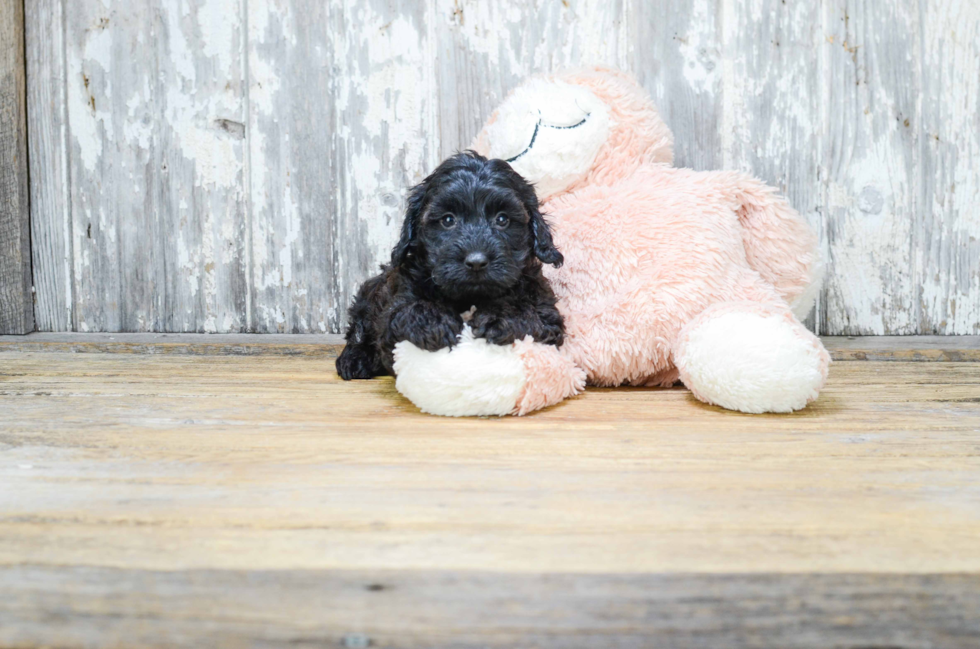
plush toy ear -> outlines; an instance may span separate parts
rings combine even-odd
[[[391,264],[395,266],[403,264],[414,252],[417,234],[420,228],[422,214],[425,207],[429,182],[428,178],[410,190],[407,202],[406,214],[403,223],[400,238],[392,250]]]

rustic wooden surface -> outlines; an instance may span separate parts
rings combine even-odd
[[[915,244],[916,280],[921,286],[916,309],[919,330],[930,327],[937,332],[976,333],[980,322],[980,230],[980,195],[975,158],[980,152],[980,72],[976,63],[980,58],[980,9],[976,3],[960,3],[953,0],[942,0],[914,20],[920,34],[921,59],[920,165],[915,180],[921,186],[920,209],[917,215]]]
[[[239,3],[114,2],[108,7],[100,0],[66,3],[69,120],[75,145],[70,158],[75,242],[77,305],[89,315],[79,314],[79,330],[233,331],[244,325],[247,238],[244,127],[246,109],[243,89],[242,20]]]
[[[829,383],[818,402],[796,415],[748,416],[699,404],[683,389],[598,389],[527,418],[452,419],[424,416],[397,395],[389,379],[346,383],[335,377],[330,357],[140,355],[8,352],[0,357],[0,592],[0,646],[85,646],[135,644],[166,646],[306,646],[334,644],[410,647],[542,646],[650,646],[651,636],[672,647],[975,647],[980,639],[979,508],[980,367],[975,363],[844,362],[833,364]]]
[[[30,248],[29,196],[27,146],[26,82],[24,54],[24,13],[23,0],[0,0],[0,334],[22,334],[34,330]]]
[[[16,584],[17,601],[0,601],[0,640],[17,647],[31,647],[42,639],[47,646],[76,647],[91,639],[108,646],[226,647],[333,647],[440,648],[533,647],[545,649],[641,648],[712,649],[724,648],[823,649],[830,647],[906,649],[975,649],[980,632],[975,612],[980,605],[977,575],[785,574],[698,575],[670,574],[507,573],[474,571],[294,570],[132,570],[109,568],[20,566],[0,569],[0,585]],[[270,595],[278,605],[269,607]]]
[[[876,361],[940,361],[973,362],[980,361],[980,336],[881,336],[859,337],[825,337],[821,339],[835,361],[869,360]]]
[[[828,55],[829,95],[837,98],[825,121],[826,231],[831,265],[822,306],[829,332],[856,334],[897,334],[946,332],[946,324],[932,323],[935,329],[920,331],[916,316],[919,288],[916,275],[917,254],[930,243],[917,240],[916,220],[928,207],[921,204],[919,141],[923,136],[916,104],[921,98],[919,11],[916,2],[863,3],[846,1],[839,20],[831,21],[824,33]],[[974,331],[949,331],[954,333],[978,333]]]
[[[0,352],[62,352],[85,353],[159,354],[202,355],[300,355],[337,357],[344,346],[343,336],[335,334],[143,334],[136,333],[104,334],[48,333],[36,332],[26,336],[0,336]]]
[[[337,357],[344,345],[343,335],[335,334],[159,334],[147,333],[87,334],[36,332],[25,336],[0,336],[0,352],[46,352],[217,355],[308,355]],[[877,361],[937,361],[980,362],[980,336],[888,336],[846,337],[824,336],[822,340],[834,361],[872,360]]]
[[[71,203],[68,159],[70,143],[67,114],[63,6],[61,0],[33,0],[25,3],[25,29],[28,84],[28,112],[30,116],[30,167],[31,241],[34,281],[38,298],[35,311],[37,329],[41,331],[71,331],[75,329],[73,318],[74,307]]]
[[[411,1],[211,0],[206,3],[38,0],[28,10],[37,318],[42,330],[331,333],[341,332],[352,290],[385,259],[396,236],[406,187],[420,180],[442,157],[467,144],[507,91],[530,73],[598,62],[633,70],[655,98],[676,134],[677,163],[701,169],[734,168],[753,172],[784,191],[822,236],[831,271],[810,325],[822,334],[980,334],[980,62],[980,3],[943,0],[784,2],[780,0],[661,0]]]

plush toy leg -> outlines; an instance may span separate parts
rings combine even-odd
[[[760,304],[756,302],[733,302],[716,305],[708,309],[683,328],[674,346],[673,357],[682,381],[698,399],[729,409],[750,413],[789,412],[800,409],[816,398],[826,379],[830,358],[819,339],[803,327],[786,306]]]
[[[424,412],[445,416],[522,415],[558,402],[584,389],[585,373],[553,346],[534,343],[529,339],[506,346],[490,345],[483,339],[475,339],[467,325],[458,344],[451,349],[430,352],[420,349],[408,342],[400,342],[394,349],[396,389]]]
[[[586,372],[577,366],[570,356],[552,346],[535,343],[529,338],[515,343],[513,347],[522,360],[527,378],[524,389],[514,409],[513,414],[524,415],[536,410],[552,405],[582,392],[586,383]]]

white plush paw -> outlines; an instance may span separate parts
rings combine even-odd
[[[394,349],[394,366],[396,377],[396,389],[424,412],[445,416],[467,416],[506,415],[513,412],[525,386],[525,371],[523,361],[512,345],[503,346],[490,344],[484,339],[475,339],[470,328],[467,324],[456,346],[433,352],[425,351],[406,341],[398,343]]]
[[[675,361],[684,383],[701,400],[729,409],[748,413],[787,412],[801,409],[816,398],[825,381],[829,358],[819,341],[794,320],[785,315],[735,311],[729,311],[707,319],[686,333],[675,354]]]

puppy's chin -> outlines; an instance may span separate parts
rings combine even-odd
[[[505,284],[489,281],[472,281],[462,282],[456,281],[441,285],[437,280],[436,284],[441,294],[453,301],[478,300],[494,299],[507,293],[513,289],[516,284]]]
[[[470,273],[461,263],[451,262],[437,262],[432,265],[431,277],[433,282],[441,294],[446,298],[453,301],[487,300],[500,297],[514,290],[521,278],[520,266],[507,259],[498,259],[491,262],[488,268],[480,273]]]

